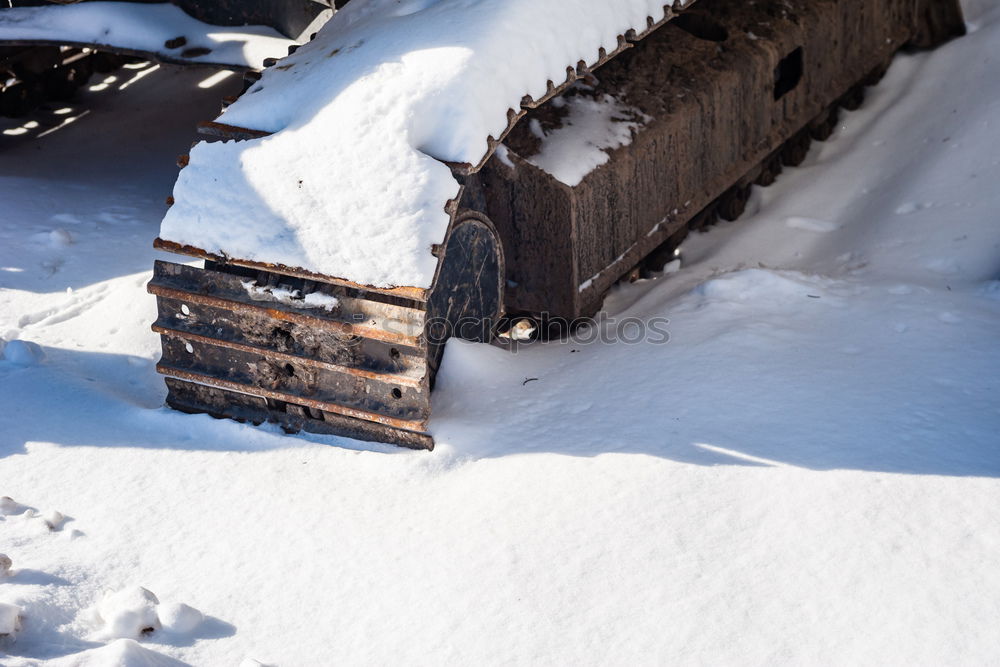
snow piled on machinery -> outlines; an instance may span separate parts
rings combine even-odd
[[[219,118],[225,124],[272,134],[258,139],[198,144],[174,189],[175,202],[160,228],[164,240],[243,260],[281,264],[376,287],[432,286],[437,262],[430,248],[444,239],[451,218],[446,205],[457,198],[461,189],[448,163],[474,168],[490,156],[494,140],[503,136],[525,97],[539,101],[567,79],[567,62],[593,65],[620,46],[621,35],[644,31],[667,17],[661,0],[407,0],[354,0],[325,24],[318,37],[269,71]]]
[[[41,41],[62,44],[103,45],[118,50],[149,54],[162,61],[259,69],[266,58],[282,57],[295,42],[268,26],[241,26],[235,27],[211,25],[191,17],[178,7],[167,3],[146,4],[127,2],[85,2],[80,4],[5,8],[0,13],[0,40]]]

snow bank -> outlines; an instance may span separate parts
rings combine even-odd
[[[204,620],[204,615],[198,610],[184,603],[168,603],[157,607],[157,616],[164,631],[175,634],[189,634],[195,631]]]
[[[79,4],[8,8],[0,10],[0,40],[38,40],[72,43],[98,44],[144,52],[178,61],[244,67],[261,68],[266,57],[285,57],[289,46],[295,43],[268,26],[225,27],[206,24],[193,18],[169,3],[86,2]],[[170,49],[165,43],[183,36],[185,43]]]
[[[44,359],[45,355],[40,346],[35,343],[28,341],[18,340],[4,341],[0,338],[0,360],[5,360],[16,366],[30,366],[38,364]]]
[[[567,66],[598,60],[600,49],[615,50],[619,35],[665,17],[661,0],[371,0],[351,3],[333,17],[314,40],[274,68],[221,116],[222,123],[277,133],[251,141],[196,145],[174,189],[175,203],[161,225],[162,238],[241,258],[284,264],[377,286],[430,286],[436,264],[429,247],[443,240],[449,219],[444,207],[460,190],[444,161],[477,165],[488,152],[487,137],[499,137],[508,126],[507,110],[519,108],[523,96],[544,97],[549,81],[564,82]]]
[[[142,638],[161,630],[172,635],[191,635],[206,619],[200,611],[186,604],[180,603],[169,603],[161,604],[157,596],[147,589],[139,586],[133,586],[112,593],[106,594],[92,611],[90,620],[100,626],[98,636],[105,638]]]
[[[120,639],[103,646],[49,661],[45,663],[53,667],[180,667],[185,664],[143,646],[131,639]]]
[[[144,588],[135,586],[106,595],[96,607],[98,618],[102,625],[102,634],[108,637],[137,638],[161,628],[156,609],[159,601],[152,592]]]

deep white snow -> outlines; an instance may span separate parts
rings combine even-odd
[[[162,381],[156,375],[155,301],[144,291],[155,252],[149,247],[175,175],[174,155],[186,151],[195,122],[215,110],[224,85],[202,90],[203,71],[124,69],[106,89],[90,92],[65,115],[76,121],[48,134],[4,136],[0,158],[0,335],[9,350],[38,349],[27,364],[0,359],[0,550],[13,560],[9,576],[0,579],[0,603],[23,610],[16,638],[0,640],[0,665],[626,664],[981,665],[1000,662],[1000,570],[996,566],[1000,532],[1000,187],[1000,9],[990,0],[965,4],[973,33],[935,52],[900,57],[858,113],[845,114],[835,136],[769,189],[755,189],[749,215],[686,242],[680,272],[617,289],[605,305],[610,317],[669,318],[667,345],[568,342],[525,346],[516,355],[481,345],[449,343],[434,400],[435,453],[419,453],[341,439],[301,436],[164,410]],[[108,640],[94,612],[109,595],[138,586],[154,593],[160,629],[134,638]]]
[[[222,123],[276,133],[253,141],[204,143],[194,148],[174,190],[175,202],[162,223],[162,238],[243,259],[283,264],[370,285],[430,287],[437,264],[430,247],[444,239],[449,219],[445,205],[459,194],[459,185],[443,161],[477,164],[488,154],[488,136],[500,137],[508,126],[507,110],[520,108],[522,97],[543,98],[549,82],[564,82],[567,66],[598,61],[600,49],[617,49],[617,37],[631,29],[646,30],[648,16],[658,22],[664,17],[664,0],[372,0],[350,3],[324,26],[317,38],[269,72],[219,118]]]

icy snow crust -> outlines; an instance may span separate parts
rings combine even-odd
[[[657,22],[665,16],[662,0],[353,0],[324,26],[317,38],[270,71],[220,118],[223,123],[276,133],[269,137],[248,141],[196,145],[174,191],[176,203],[164,219],[160,235],[168,240],[248,260],[283,264],[370,285],[431,287],[436,264],[429,247],[443,240],[449,220],[445,204],[459,195],[459,185],[444,162],[478,164],[488,153],[488,136],[500,137],[508,125],[508,109],[517,109],[525,94],[537,99],[546,95],[548,82],[564,82],[568,65],[599,60],[599,49],[615,50],[619,36],[631,29],[646,30],[648,16]]]
[[[68,43],[98,44],[155,54],[186,62],[260,68],[265,58],[285,56],[289,46],[295,43],[268,26],[227,27],[211,25],[196,20],[177,7],[167,3],[143,4],[120,2],[87,2],[71,5],[7,8],[0,10],[0,40],[41,40]],[[193,57],[182,57],[182,51],[197,47],[211,48],[211,53]],[[164,42],[184,36],[187,43],[176,49],[167,49]]]

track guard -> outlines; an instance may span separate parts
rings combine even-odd
[[[501,242],[493,225],[485,215],[472,211],[463,211],[456,218],[445,241],[438,249],[439,266],[428,304],[428,318],[424,328],[429,350],[429,364],[432,370],[431,386],[448,337],[455,337],[482,343],[490,342],[503,311],[504,291],[504,260]]]

